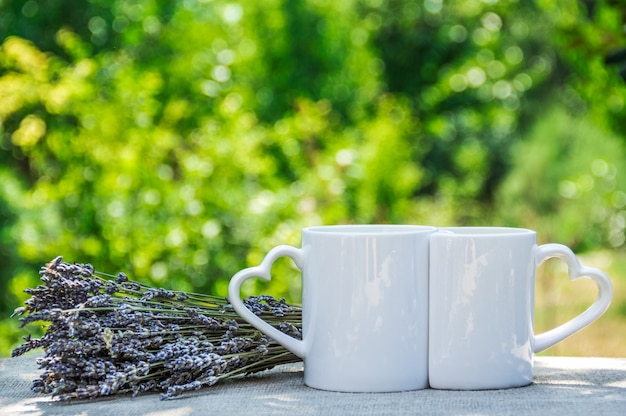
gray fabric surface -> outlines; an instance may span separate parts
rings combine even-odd
[[[123,396],[65,403],[56,402],[48,396],[33,393],[30,389],[32,380],[40,374],[33,355],[0,360],[0,416],[17,415],[32,415],[131,416],[248,415],[282,414],[287,415],[413,415],[417,414],[438,415],[569,415],[626,415],[626,359],[546,357],[537,357],[535,363],[535,382],[531,386],[506,390],[480,391],[452,391],[426,390],[396,393],[340,393],[315,390],[304,386],[301,365],[285,366],[256,375],[229,381],[167,401],[161,401],[158,393],[136,397]]]

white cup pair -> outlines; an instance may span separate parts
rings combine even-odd
[[[536,245],[536,232],[527,229],[492,227],[462,227],[440,228],[412,225],[348,225],[311,227],[302,230],[302,248],[279,245],[268,253],[260,266],[242,270],[232,278],[229,287],[229,299],[237,313],[261,331],[304,360],[304,384],[317,389],[353,392],[382,392],[415,390],[429,387],[441,389],[495,389],[523,386],[532,382],[533,354],[548,348],[594,321],[608,308],[612,295],[611,280],[600,270],[581,266],[571,249],[559,244]],[[249,278],[260,277],[269,280],[272,263],[281,256],[290,257],[302,272],[302,340],[297,340],[272,327],[246,308],[240,298],[240,285]],[[542,262],[555,257],[562,259],[569,269],[570,279],[585,277],[592,279],[598,286],[598,297],[586,311],[553,330],[537,335],[533,333],[535,271]]]

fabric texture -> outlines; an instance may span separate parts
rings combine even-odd
[[[35,362],[37,355],[31,354],[23,357],[0,359],[0,416],[27,415],[135,416],[246,415],[407,415],[543,415],[626,415],[626,359],[596,358],[535,357],[535,382],[530,386],[504,390],[476,391],[450,391],[430,389],[395,393],[342,393],[316,390],[303,385],[303,365],[283,366],[254,375],[228,381],[166,401],[160,400],[160,395],[152,394],[135,397],[128,395],[69,402],[58,402],[48,396],[35,393],[30,390],[32,382],[41,373]]]

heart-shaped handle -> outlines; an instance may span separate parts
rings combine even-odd
[[[595,282],[598,288],[598,296],[592,305],[586,310],[579,315],[563,324],[551,330],[535,336],[533,348],[534,352],[540,352],[552,346],[585,327],[597,319],[606,311],[610,304],[613,292],[612,284],[609,278],[605,273],[598,269],[582,266],[573,252],[566,246],[559,244],[547,244],[537,247],[536,261],[537,267],[550,258],[560,258],[567,264],[570,280],[575,280],[579,278],[589,278]]]
[[[264,321],[253,313],[245,306],[240,297],[240,288],[243,282],[249,278],[258,277],[262,278],[268,281],[271,280],[271,268],[274,262],[280,257],[285,256],[291,258],[299,269],[302,269],[304,258],[302,249],[298,249],[294,247],[285,245],[274,247],[266,256],[260,266],[243,269],[232,277],[228,287],[229,300],[236,312],[244,319],[260,331],[274,340],[299,357],[304,359],[305,351],[305,347],[304,340],[299,340],[289,336]]]

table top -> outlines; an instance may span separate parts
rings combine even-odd
[[[35,393],[30,390],[32,382],[40,373],[35,362],[37,355],[27,355],[23,357],[0,359],[0,415],[76,415],[87,416],[130,415],[162,416],[219,415],[318,415],[403,415],[407,414],[450,415],[563,415],[626,415],[626,358],[600,358],[536,357],[534,366],[535,380],[530,386],[503,390],[475,391],[449,391],[428,389],[416,391],[392,393],[343,393],[315,390],[304,385],[302,364],[282,366],[254,375],[223,382],[205,389],[185,394],[173,399],[162,401],[159,394],[150,394],[134,397],[127,395],[66,403],[53,400],[49,396]]]

